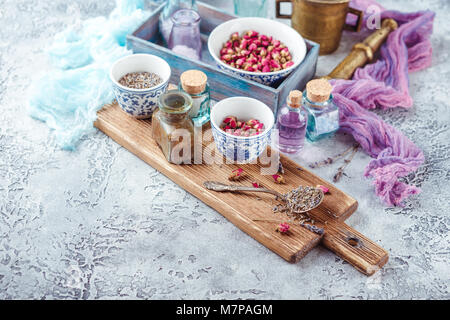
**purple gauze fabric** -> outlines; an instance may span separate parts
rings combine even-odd
[[[365,176],[374,178],[376,193],[387,205],[400,205],[405,198],[421,191],[416,187],[405,184],[398,179],[416,170],[424,162],[424,156],[421,150],[399,131],[387,124],[376,115],[368,110],[378,107],[384,109],[398,106],[408,108],[412,106],[413,102],[409,94],[408,81],[408,72],[419,70],[428,67],[431,63],[432,48],[429,39],[433,25],[434,13],[430,11],[423,11],[415,13],[402,13],[395,11],[386,11],[373,0],[353,0],[350,6],[363,10],[376,6],[381,9],[381,19],[392,18],[398,22],[399,28],[390,34],[386,43],[382,46],[379,60],[356,71],[352,80],[333,80],[333,94],[336,102],[340,109],[340,121],[341,131],[352,134],[355,139],[370,156],[374,158],[366,167]]]

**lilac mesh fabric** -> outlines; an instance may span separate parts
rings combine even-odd
[[[382,109],[397,107],[410,108],[414,103],[409,93],[408,78],[408,72],[420,70],[431,65],[432,50],[429,38],[432,32],[434,13],[430,11],[424,11],[413,13],[404,13],[384,10],[381,14],[381,18],[393,18],[398,22],[399,28],[391,33],[387,41],[381,48],[380,58],[375,62],[357,70],[354,75],[352,80],[333,80],[333,93],[336,102],[340,109],[340,119],[341,131],[352,134],[355,139],[370,156],[374,158],[366,167],[365,177],[373,177],[376,193],[387,205],[400,205],[405,198],[420,191],[417,187],[408,185],[398,179],[416,170],[424,162],[424,155],[418,147],[399,131],[387,124],[376,115],[368,110],[378,107]],[[351,6],[363,10],[377,4],[372,0],[353,0]]]

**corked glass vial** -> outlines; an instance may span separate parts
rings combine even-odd
[[[306,136],[308,140],[313,142],[334,134],[339,128],[339,108],[334,104],[332,94],[332,85],[325,79],[315,79],[307,83],[306,90],[303,94],[303,105],[308,115],[308,122],[306,132]]]
[[[171,90],[159,96],[158,103],[159,109],[153,113],[152,120],[152,136],[160,147],[168,162],[179,164],[183,163],[187,164],[191,163],[192,158],[194,154],[194,127],[192,122],[189,118],[188,114],[192,107],[192,100],[190,96],[177,90]]]
[[[189,113],[189,115],[193,122],[195,126],[201,126],[210,121],[210,90],[209,86],[207,82],[207,77],[205,73],[201,71],[197,70],[189,70],[180,75],[180,79],[179,90],[188,94],[189,94],[193,101],[192,107]]]
[[[276,144],[278,149],[282,152],[290,154],[295,154],[302,150],[304,143],[308,116],[306,112],[302,107],[302,92],[298,90],[292,90],[287,99],[286,105],[280,109],[277,121],[276,127],[278,130],[279,136]]]

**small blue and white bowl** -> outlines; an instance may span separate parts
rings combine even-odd
[[[254,17],[240,18],[230,20],[223,23],[216,27],[211,33],[208,39],[208,48],[209,52],[217,64],[218,68],[234,75],[266,85],[271,86],[275,84],[288,76],[291,72],[297,68],[304,59],[307,51],[306,44],[303,38],[297,31],[285,24],[270,19]],[[234,68],[220,60],[220,52],[223,46],[229,39],[232,33],[237,32],[241,35],[250,30],[272,37],[280,41],[288,47],[291,54],[294,65],[286,69],[278,71],[262,73],[263,72],[250,72]]]
[[[118,103],[123,110],[130,115],[138,119],[145,119],[150,118],[157,107],[157,101],[160,95],[166,91],[168,86],[169,80],[171,76],[171,69],[168,63],[164,60],[154,55],[146,54],[132,54],[116,61],[112,66],[110,70],[110,78],[113,84],[113,90]],[[126,87],[120,84],[119,80],[125,75],[133,72],[147,72],[154,73],[161,77],[162,81],[159,85],[146,89],[134,89]]]
[[[270,141],[271,134],[274,124],[274,116],[272,110],[264,103],[252,98],[244,97],[233,97],[222,100],[212,107],[210,116],[213,136],[216,146],[220,153],[224,155],[227,159],[240,163],[247,163],[252,162],[258,158],[265,150]],[[265,129],[261,134],[247,137],[239,136],[234,136],[223,131],[220,127],[223,121],[228,116],[236,116],[238,120],[243,120],[247,121],[251,119],[256,119],[263,123]]]

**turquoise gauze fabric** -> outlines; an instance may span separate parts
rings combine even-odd
[[[57,144],[62,148],[68,150],[74,150],[79,140],[85,135],[94,130],[93,123],[96,119],[96,113],[104,104],[112,102],[114,97],[109,77],[109,69],[113,62],[122,57],[132,53],[125,48],[127,34],[131,33],[149,17],[150,13],[144,9],[144,0],[116,0],[116,7],[108,17],[99,17],[86,20],[81,23],[79,27],[71,27],[55,36],[54,42],[47,50],[51,63],[56,68],[42,78],[33,83],[28,108],[29,113],[32,117],[43,121],[54,131]]]

